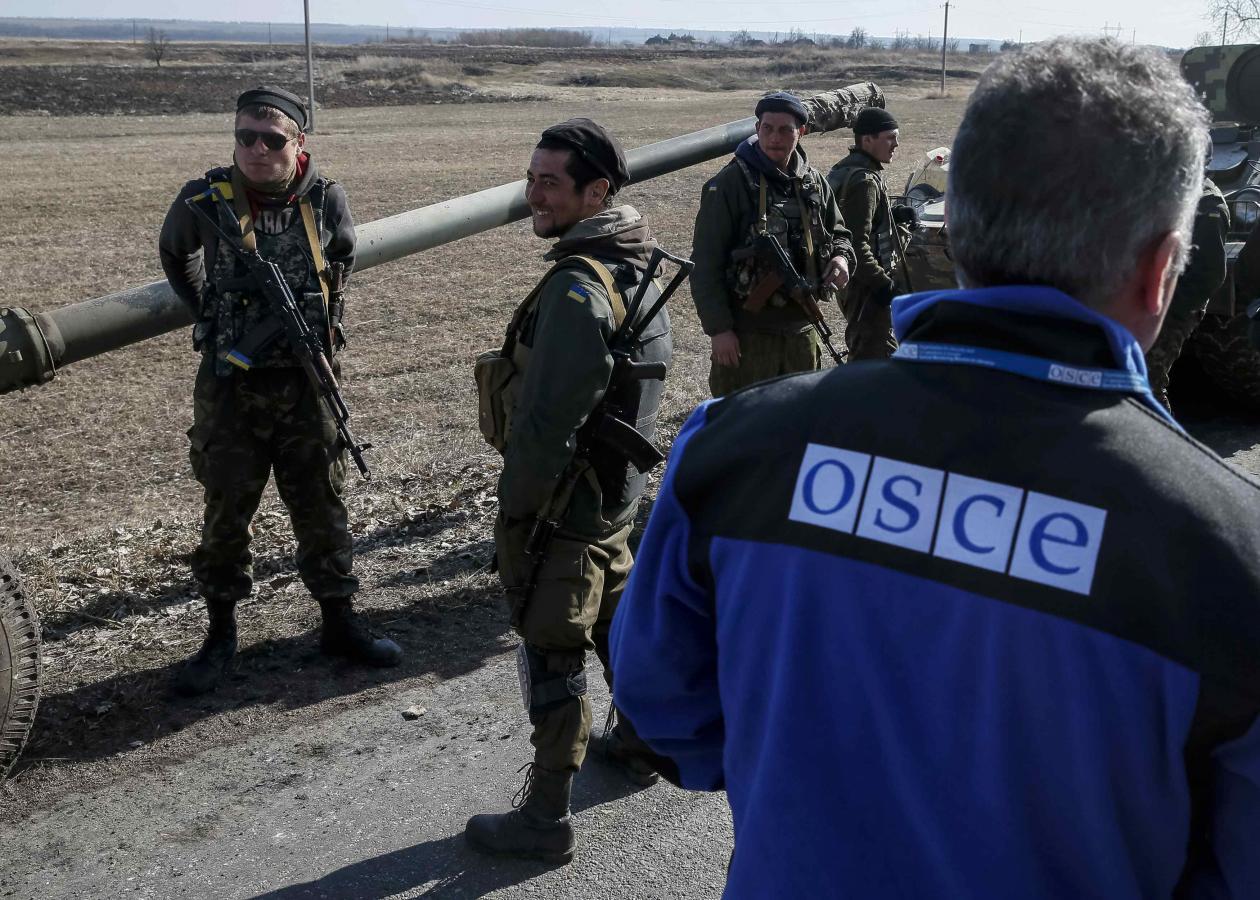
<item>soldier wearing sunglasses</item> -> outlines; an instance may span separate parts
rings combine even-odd
[[[278,264],[312,330],[326,338],[324,349],[331,359],[342,346],[342,282],[354,263],[355,230],[342,186],[322,175],[306,146],[307,109],[299,97],[278,87],[259,87],[240,94],[236,108],[232,165],[214,169],[183,187],[167,215],[158,243],[168,283],[194,311],[193,344],[202,356],[195,384],[190,456],[194,474],[204,488],[205,512],[201,542],[193,557],[193,572],[208,609],[209,631],[203,646],[176,676],[175,689],[190,696],[210,691],[233,662],[237,644],[235,606],[253,591],[250,524],[270,475],[289,513],[297,543],[296,563],[303,582],[322,609],[321,650],[368,665],[387,666],[398,664],[402,652],[394,641],[372,635],[350,605],[360,583],[352,573],[352,546],[342,494],[347,459],[333,423],[283,336],[270,327],[271,309],[243,266],[212,229],[185,204],[191,198],[243,246]]]

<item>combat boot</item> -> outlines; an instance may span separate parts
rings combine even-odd
[[[367,627],[363,620],[353,611],[350,598],[319,599],[322,616],[320,645],[322,653],[332,656],[341,656],[373,667],[390,667],[398,665],[402,658],[402,651],[398,644],[389,638],[376,636]]]
[[[221,676],[227,673],[231,668],[237,647],[237,631],[235,617],[235,601],[207,600],[209,623],[207,635],[201,648],[184,666],[177,675],[174,682],[174,690],[180,695],[190,697],[207,693],[216,687]]]
[[[607,764],[617,769],[631,782],[642,787],[649,787],[659,782],[661,776],[656,770],[654,764],[646,754],[647,749],[626,720],[618,717],[613,728],[614,714],[611,710],[602,735],[590,738],[589,751]]]
[[[538,860],[567,865],[572,859],[575,847],[575,837],[569,810],[573,773],[566,771],[550,771],[530,762],[527,767],[525,782],[514,798],[512,811],[502,814],[479,814],[469,819],[465,831],[466,840],[477,850],[495,855]]]

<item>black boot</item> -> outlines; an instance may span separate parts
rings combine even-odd
[[[602,735],[591,738],[588,746],[591,753],[617,769],[631,782],[642,787],[649,787],[660,781],[660,776],[653,763],[644,753],[648,750],[626,719],[616,714],[614,708],[610,713]]]
[[[573,773],[566,771],[550,771],[532,763],[527,766],[526,781],[513,800],[513,810],[503,814],[482,814],[474,816],[468,821],[465,831],[466,840],[476,849],[496,855],[538,860],[561,864],[568,864],[574,855],[575,839],[569,809]]]
[[[207,636],[200,650],[185,664],[174,680],[174,691],[183,696],[197,696],[211,691],[216,687],[221,676],[230,670],[237,647],[237,632],[235,618],[235,601],[207,600],[209,623]]]
[[[376,667],[390,667],[398,665],[402,658],[402,651],[398,644],[388,638],[373,635],[361,619],[353,611],[350,598],[319,599],[322,615],[320,646],[323,653],[332,656],[343,656],[353,661]]]

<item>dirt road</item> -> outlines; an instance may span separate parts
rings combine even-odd
[[[200,753],[187,761],[136,773],[104,789],[84,791],[0,830],[0,897],[43,898],[265,898],[277,900],[407,897],[695,898],[719,896],[732,841],[723,796],[685,793],[664,783],[642,792],[597,762],[589,761],[575,783],[574,807],[579,836],[578,857],[566,868],[489,859],[469,851],[461,835],[463,823],[475,812],[505,809],[521,780],[516,768],[529,756],[528,731],[519,712],[512,657],[501,655],[474,672],[424,688],[409,687],[323,720]],[[410,706],[425,709],[419,719],[406,723],[399,713]],[[596,708],[607,707],[602,690]]]

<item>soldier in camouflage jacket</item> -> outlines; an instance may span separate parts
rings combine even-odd
[[[309,326],[324,338],[329,357],[342,343],[340,281],[335,272],[349,273],[354,261],[355,231],[345,194],[339,184],[322,176],[305,146],[306,108],[297,96],[278,88],[262,87],[242,93],[237,104],[234,165],[211,170],[183,187],[167,215],[159,242],[162,264],[172,288],[195,312],[194,347],[203,354],[195,385],[190,457],[194,474],[205,489],[205,512],[201,543],[193,557],[193,572],[208,608],[210,627],[205,644],[177,676],[176,690],[191,695],[211,690],[230,663],[236,650],[235,604],[252,593],[250,523],[273,471],[278,492],[289,512],[298,546],[296,562],[305,586],[320,603],[323,620],[321,647],[326,652],[374,665],[396,665],[402,654],[395,642],[372,636],[351,610],[351,598],[360,585],[352,570],[352,546],[342,491],[347,461],[334,424],[283,335],[253,349],[246,369],[228,353],[266,331],[272,311],[241,263],[185,202],[197,202],[231,234],[239,230],[243,244],[279,265]]]

